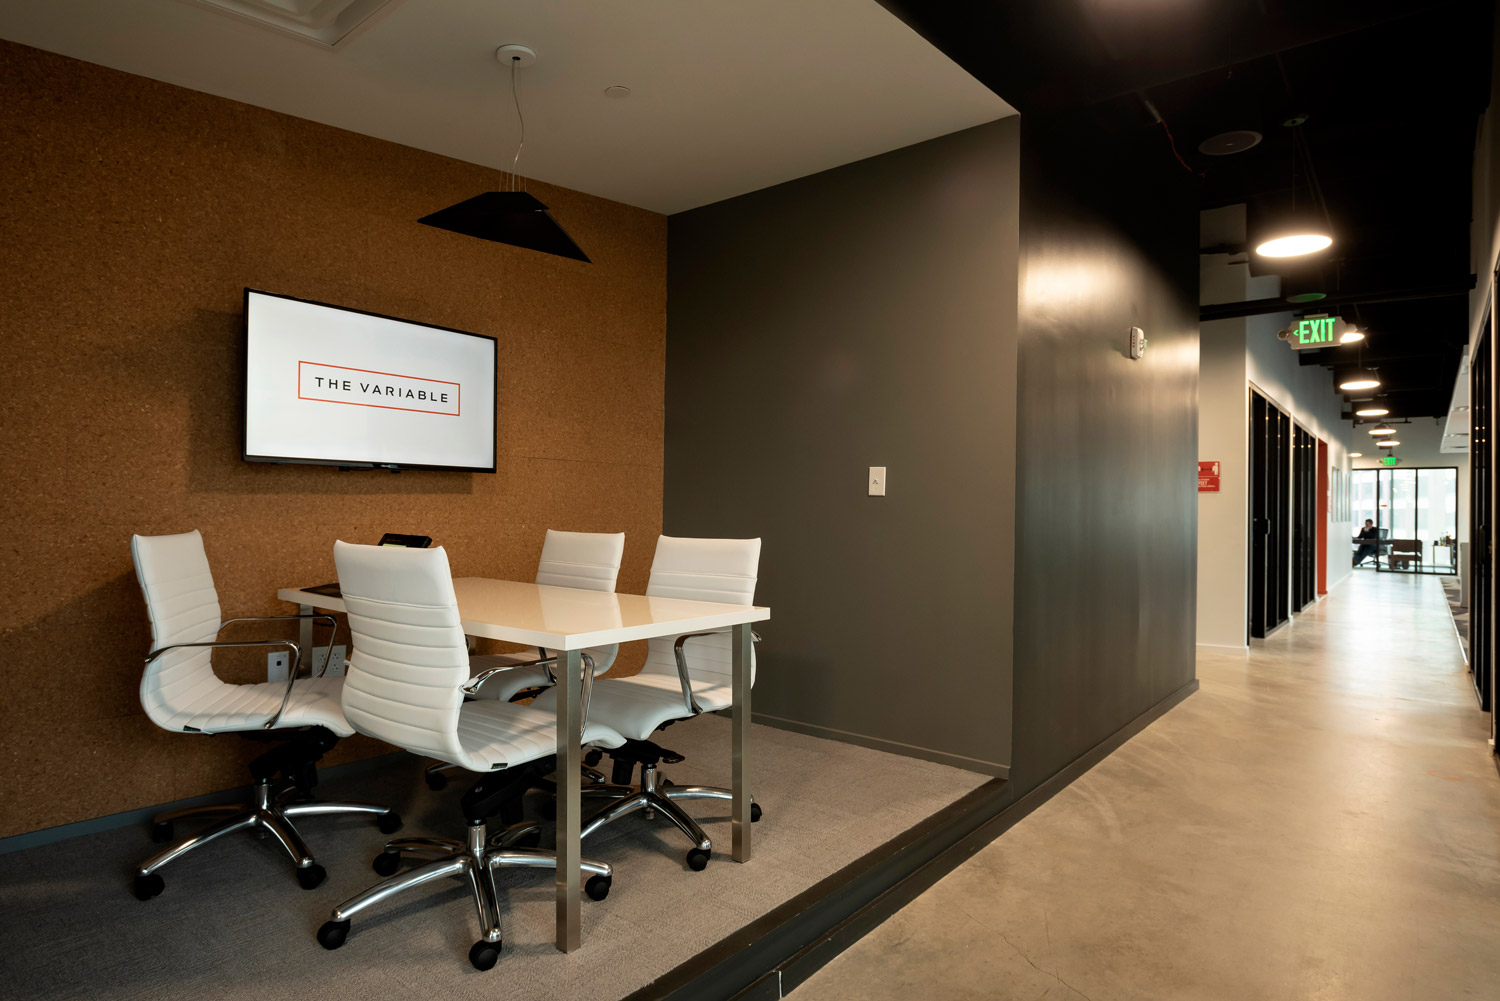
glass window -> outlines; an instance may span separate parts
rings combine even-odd
[[[1456,564],[1455,541],[1457,530],[1457,470],[1453,468],[1422,468],[1415,470],[1417,476],[1417,496],[1416,513],[1418,538],[1423,544],[1423,569],[1453,572]]]

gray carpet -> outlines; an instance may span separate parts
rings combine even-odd
[[[355,921],[348,941],[339,951],[324,951],[313,936],[332,906],[378,880],[368,864],[385,840],[370,822],[349,818],[307,819],[300,828],[330,877],[314,891],[301,891],[281,850],[246,833],[219,840],[163,869],[167,890],[149,903],[135,901],[128,882],[132,865],[154,851],[146,829],[128,827],[0,856],[0,970],[6,996],[20,998],[275,999],[488,998],[611,1001],[637,989],[986,781],[977,773],[756,725],[753,740],[756,795],[766,812],[754,830],[756,857],[744,866],[728,859],[729,829],[726,804],[690,804],[715,844],[715,858],[702,874],[686,869],[686,840],[663,821],[629,817],[584,842],[585,853],[615,864],[614,889],[603,903],[583,899],[583,948],[566,956],[553,949],[552,873],[509,872],[502,875],[504,950],[496,968],[481,974],[465,958],[478,933],[467,890],[456,882],[420,889]],[[409,758],[396,769],[322,782],[321,797],[375,799],[395,806],[407,821],[402,833],[462,837],[458,800],[467,783],[458,779],[441,793],[430,792],[420,779],[420,762]],[[660,739],[689,760],[662,770],[679,783],[728,784],[729,721],[707,715],[671,728]]]

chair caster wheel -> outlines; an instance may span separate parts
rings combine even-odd
[[[710,856],[710,852],[699,848],[695,848],[687,854],[686,859],[688,866],[695,871],[703,871],[707,866]]]
[[[333,950],[339,948],[346,941],[350,928],[350,921],[330,921],[325,922],[318,930],[316,936],[319,943],[327,950]]]
[[[447,787],[447,777],[442,771],[428,771],[425,776],[425,780],[428,787],[433,791],[440,791]]]
[[[174,825],[172,821],[159,821],[152,824],[151,832],[151,838],[154,843],[167,843],[173,839],[174,829]]]
[[[379,815],[377,819],[377,826],[381,833],[390,834],[397,832],[403,825],[403,821],[400,815],[394,811],[390,811],[386,813]]]
[[[304,890],[311,890],[320,885],[326,878],[326,868],[316,863],[303,867],[299,867],[296,871],[298,882]]]
[[[593,749],[585,753],[583,760],[585,764],[591,767],[597,766],[602,759],[603,756],[601,751],[597,749]]]
[[[158,875],[154,873],[144,876],[137,874],[134,881],[134,894],[140,901],[146,901],[160,894],[164,888],[164,880]]]
[[[608,896],[612,883],[612,876],[594,875],[585,882],[585,892],[592,900],[602,901]]]
[[[401,861],[401,856],[399,852],[387,850],[376,856],[372,862],[372,868],[379,875],[383,877],[389,877],[395,874],[400,867]]]
[[[477,970],[486,971],[494,967],[498,960],[502,944],[500,940],[489,942],[482,940],[475,943],[469,950],[469,959],[471,963]]]
[[[758,803],[752,803],[751,805],[750,816],[751,822],[754,823],[761,821],[763,811]]]

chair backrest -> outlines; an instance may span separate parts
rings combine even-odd
[[[179,643],[213,642],[221,625],[221,610],[200,533],[196,530],[181,534],[157,536],[131,536],[132,557],[151,626],[153,650]],[[231,687],[218,678],[212,670],[210,648],[175,650],[158,657],[145,667],[140,687],[140,700],[150,720],[167,730],[182,731],[177,715],[201,706],[216,690]]]
[[[646,594],[653,597],[666,597],[747,605],[753,603],[761,544],[761,539],[695,539],[660,536],[658,541]],[[690,640],[683,647],[692,682],[715,685],[731,685],[732,659],[731,634],[727,631]],[[675,636],[649,640],[643,673],[666,674],[676,678]],[[752,681],[754,674],[754,655],[752,647]]]
[[[537,584],[567,587],[607,592],[615,591],[624,548],[625,533],[584,533],[559,531],[548,529],[535,578]],[[612,665],[618,654],[618,643],[605,646],[590,648],[585,651],[594,660],[596,673],[602,673]]]
[[[457,736],[458,717],[463,698],[460,688],[469,678],[468,650],[457,606],[449,563],[444,548],[414,549],[357,545],[338,541],[333,551],[353,642],[342,697],[345,719],[358,731],[411,751],[462,764],[464,759]]]
[[[608,592],[615,591],[624,548],[625,533],[585,533],[557,531],[548,529],[535,578],[537,584],[569,587]]]
[[[1413,539],[1392,539],[1390,549],[1393,554],[1399,554],[1403,553],[1412,554],[1421,554],[1421,541]]]

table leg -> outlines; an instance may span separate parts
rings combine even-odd
[[[732,759],[733,767],[732,790],[732,856],[735,861],[748,862],[752,855],[752,838],[749,746],[751,707],[752,630],[749,624],[734,625],[732,632]]]
[[[303,663],[308,665],[309,672],[315,671],[314,660],[314,637],[315,619],[302,618],[299,623],[299,646]],[[302,615],[312,615],[316,610],[312,605],[301,604],[298,611]]]
[[[559,652],[557,668],[559,696],[556,700],[557,784],[556,795],[556,948],[567,953],[578,949],[581,943],[580,895],[581,891],[580,858],[581,771],[582,759],[580,742],[582,673],[580,650]]]

